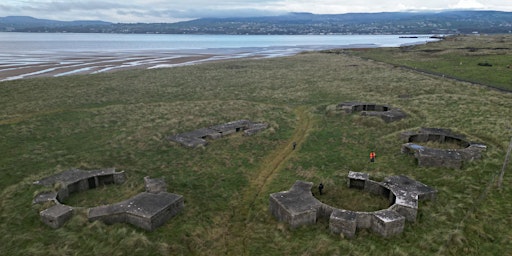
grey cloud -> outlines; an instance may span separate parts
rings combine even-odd
[[[270,11],[254,9],[238,9],[234,10],[232,9],[224,10],[202,9],[195,9],[181,10],[169,9],[167,10],[149,10],[145,11],[127,10],[118,10],[116,13],[120,16],[131,16],[138,17],[144,19],[149,19],[153,20],[156,18],[161,18],[166,19],[171,18],[187,20],[187,19],[206,18],[214,18],[237,17],[244,17],[267,16],[273,16],[285,13],[281,11]]]
[[[48,11],[73,11],[78,10],[82,11],[103,10],[101,11],[107,10],[136,8],[136,6],[102,1],[73,2],[56,2],[40,3],[34,8],[39,10]]]
[[[385,1],[371,0],[356,1],[352,0],[320,0],[316,1],[296,0],[189,0],[90,0],[1,0],[0,7],[0,16],[19,15],[25,15],[43,18],[70,20],[77,19],[99,19],[117,22],[169,22],[207,17],[219,18],[224,17],[272,16],[290,12],[335,13],[418,10],[448,8],[450,4],[469,3],[475,2],[483,4],[484,0],[452,0],[446,1],[402,0],[389,0]],[[508,1],[498,0],[485,0],[486,9],[492,9],[511,10],[512,6]]]

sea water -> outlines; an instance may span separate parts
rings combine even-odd
[[[105,52],[128,51],[182,51],[186,50],[202,52],[208,50],[251,49],[271,48],[312,50],[334,48],[359,46],[370,47],[397,47],[402,45],[423,43],[436,40],[431,38],[427,35],[410,36],[403,38],[397,35],[194,35],[172,34],[109,34],[87,33],[28,33],[0,32],[0,54],[7,54],[53,52],[81,52],[86,51]]]

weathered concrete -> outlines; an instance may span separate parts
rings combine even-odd
[[[362,116],[375,116],[379,117],[387,123],[401,120],[407,116],[401,109],[393,108],[387,105],[379,105],[374,103],[352,102],[343,102],[345,103],[340,103],[336,106],[336,110],[340,111],[344,111],[346,113],[360,112]]]
[[[357,228],[357,214],[352,211],[340,209],[336,209],[332,214],[330,218],[329,224],[329,228],[332,233],[339,234],[343,234],[346,238],[351,238],[355,236]]]
[[[97,187],[102,185],[113,184],[119,184],[124,182],[125,180],[124,172],[116,172],[114,168],[107,168],[109,169],[93,170],[89,170],[71,169],[42,179],[34,182],[34,184],[39,185],[50,187],[58,183],[63,186],[69,186],[70,192],[78,192],[86,190]]]
[[[437,195],[437,191],[431,187],[420,182],[412,179],[406,176],[400,175],[387,177],[380,183],[384,186],[388,188],[396,194],[400,191],[404,191],[409,194],[418,195],[418,200],[422,201],[427,200],[435,200]]]
[[[72,207],[60,204],[57,204],[40,212],[41,221],[47,225],[55,229],[59,228],[68,220],[73,216],[73,209]]]
[[[114,204],[95,207],[88,210],[88,217],[89,221],[100,220],[108,224],[121,223],[128,223],[146,230],[151,231],[163,225],[168,220],[180,212],[184,207],[184,198],[180,195],[164,192],[156,193],[142,192],[131,198],[121,202]]]
[[[56,191],[55,191],[43,191],[45,192],[38,193],[34,198],[32,204],[43,204],[49,202],[59,203],[58,202],[57,198],[58,194]]]
[[[269,208],[271,213],[280,221],[286,222],[290,224],[291,228],[295,228],[307,224],[315,224],[319,213],[319,208],[322,203],[319,201],[312,195],[311,190],[313,183],[301,181],[296,181],[290,190],[274,193],[270,195],[270,204]]]
[[[366,182],[369,178],[369,176],[367,173],[355,172],[350,171],[348,175],[348,179],[347,180],[348,184],[347,184],[349,188],[353,188],[364,189]]]
[[[114,168],[109,169],[95,170],[88,171],[77,169],[71,169],[45,178],[34,182],[34,184],[48,187],[57,188],[57,191],[47,191],[37,195],[33,202],[36,203],[41,203],[41,201],[49,201],[60,202],[68,198],[71,193],[80,192],[100,186],[110,184],[119,184],[125,182],[125,177],[124,172],[116,172]],[[48,198],[53,197],[55,198]]]
[[[379,234],[384,237],[388,237],[402,233],[404,228],[406,218],[397,212],[389,209],[379,211],[375,212],[372,216],[372,223],[371,228],[375,233]]]
[[[101,219],[107,223],[126,222],[150,231],[162,225],[168,220],[174,216],[184,208],[184,201],[182,195],[167,193],[167,185],[163,178],[157,179],[153,179],[148,176],[144,178],[146,192],[142,192],[132,198],[116,204],[96,207],[88,209],[90,221]],[[113,168],[111,169],[88,171],[73,169],[45,178],[33,183],[55,188],[58,191],[45,191],[38,194],[34,197],[33,204],[44,204],[52,201],[55,205],[40,212],[41,220],[46,224],[54,228],[60,228],[68,219],[72,217],[74,208],[61,203],[65,198],[69,197],[70,193],[83,191],[107,184],[117,184],[125,182],[124,172],[116,172]]]
[[[484,144],[468,141],[464,135],[453,133],[450,129],[434,128],[422,128],[418,131],[409,131],[401,133],[400,138],[407,143],[402,145],[401,152],[406,154],[413,155],[417,160],[419,166],[432,167],[444,167],[454,169],[462,169],[464,162],[471,161],[481,158],[481,152],[487,148]],[[414,143],[423,142],[453,143],[459,146],[461,148],[447,149],[431,148],[416,144]]]
[[[373,194],[387,198],[391,205],[386,209],[373,212],[363,212],[338,209],[321,202],[312,196],[311,189],[314,183],[297,180],[290,190],[271,194],[270,199],[270,211],[277,220],[289,223],[291,228],[316,223],[318,218],[329,218],[329,227],[331,232],[335,234],[342,234],[346,237],[353,237],[357,229],[369,229],[385,237],[396,235],[402,232],[406,221],[415,221],[418,209],[418,200],[434,200],[437,194],[436,190],[420,182],[411,179],[405,176],[393,176],[385,178],[382,182],[371,181],[367,173],[349,172],[347,183],[348,187],[366,191]]]
[[[249,136],[254,134],[268,127],[268,124],[264,123],[254,123],[248,120],[238,120],[222,124],[211,126],[207,128],[203,128],[192,131],[171,136],[167,137],[168,140],[173,141],[187,147],[207,146],[208,142],[206,139],[217,139],[234,133],[243,131],[245,135]]]
[[[188,147],[206,146],[208,143],[206,140],[206,138],[214,139],[218,138],[222,135],[214,130],[207,128],[202,128],[196,130],[184,133],[178,134],[177,135],[168,137],[169,140],[176,142]]]

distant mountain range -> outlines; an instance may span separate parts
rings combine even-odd
[[[113,23],[101,21],[62,21],[43,19],[39,19],[27,16],[9,16],[7,17],[0,17],[0,31],[6,31],[6,28],[14,29],[16,30],[20,29],[39,28],[60,28],[78,26],[101,26],[110,25]]]
[[[88,33],[150,33],[173,34],[424,34],[493,33],[512,33],[512,12],[488,11],[445,11],[441,12],[396,12],[374,13],[356,13],[325,15],[306,13],[290,13],[285,15],[247,18],[203,18],[189,21],[174,23],[114,23],[102,21],[61,21],[41,19],[24,16],[16,16],[0,17],[0,31],[7,32],[65,32]]]

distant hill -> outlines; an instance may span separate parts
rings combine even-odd
[[[461,33],[470,33],[474,32],[487,33],[510,33],[512,29],[512,12],[484,11],[447,11],[443,12],[396,12],[374,13],[357,13],[326,15],[317,15],[309,13],[292,13],[280,16],[245,18],[201,19],[179,23],[181,29],[202,33],[216,33],[220,31],[230,31],[240,35],[245,33],[254,34],[263,33],[280,34],[316,34],[320,33],[353,34],[411,34]]]
[[[203,18],[190,21],[174,23],[112,23],[100,21],[74,21],[68,22],[47,20],[16,16],[0,18],[0,31],[35,32],[80,32],[113,33],[154,33],[177,34],[432,34],[481,33],[512,33],[512,12],[488,11],[444,11],[442,12],[395,12],[373,13],[357,13],[322,15],[307,13],[291,13],[284,15],[276,16],[241,18]]]
[[[15,31],[24,32],[28,31],[33,32],[63,32],[67,30],[72,30],[77,29],[80,27],[95,27],[108,26],[113,23],[102,21],[86,21],[88,20],[80,21],[82,20],[74,21],[62,21],[43,19],[39,19],[27,16],[8,16],[6,17],[0,17],[0,31],[7,31],[11,32]]]

